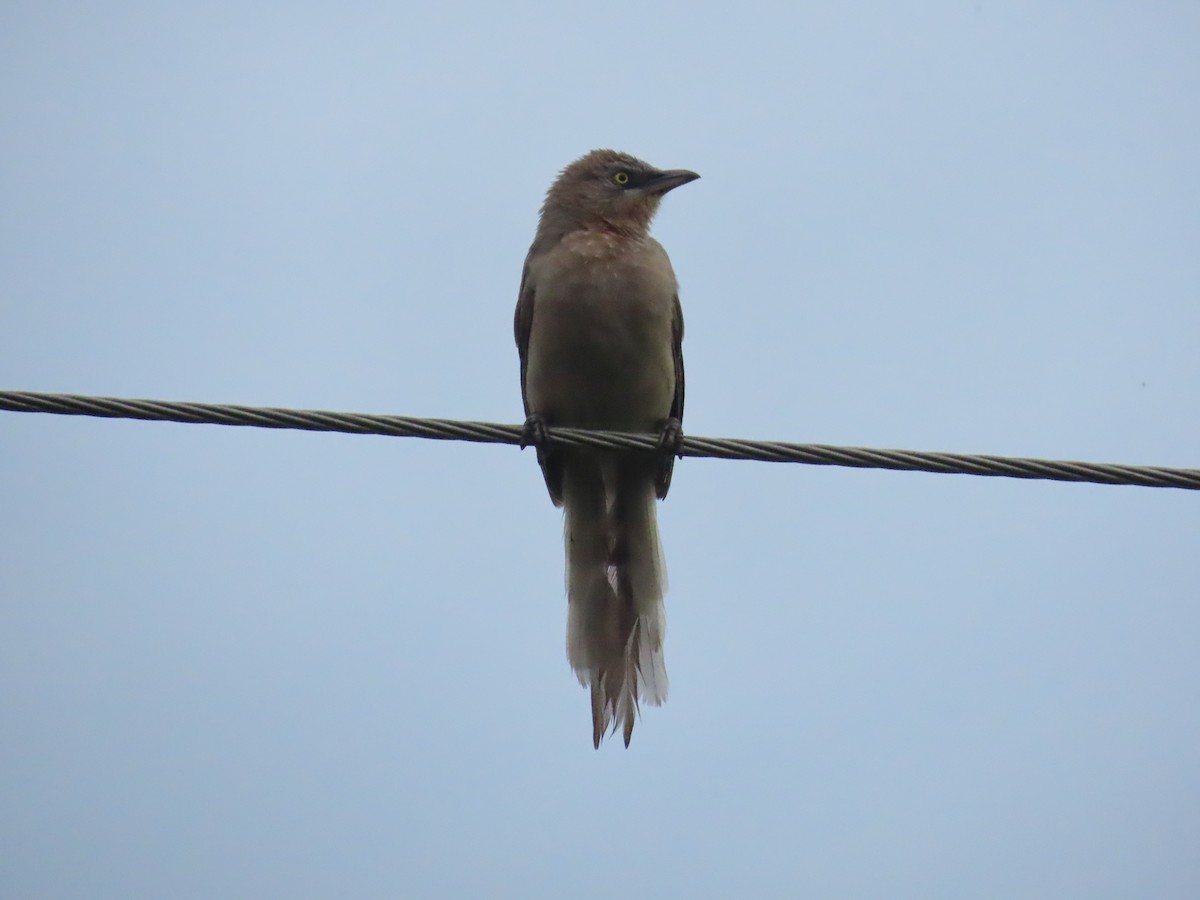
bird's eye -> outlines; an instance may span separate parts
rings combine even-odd
[[[614,182],[618,185],[623,186],[629,183],[629,174],[624,171],[618,171],[613,177]]]

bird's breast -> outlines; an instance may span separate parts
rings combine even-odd
[[[655,430],[669,414],[674,392],[673,321],[676,282],[668,258],[656,242],[646,242],[629,250],[604,236],[571,242],[570,235],[557,250],[545,255],[533,273],[534,307],[529,343],[526,389],[532,410],[545,416],[551,424],[625,430]]]

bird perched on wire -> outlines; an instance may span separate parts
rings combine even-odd
[[[520,357],[526,443],[534,444],[552,502],[563,507],[568,605],[567,655],[580,684],[590,687],[594,746],[598,747],[608,727],[621,728],[628,747],[640,699],[657,706],[666,699],[668,684],[663,656],[665,571],[656,523],[656,499],[667,496],[675,457],[681,446],[684,399],[683,324],[676,279],[666,252],[648,231],[664,194],[700,177],[687,169],[660,170],[632,156],[611,150],[594,150],[566,167],[548,191],[524,267],[515,316],[515,335]],[[547,426],[660,433],[658,453],[555,447],[546,440]]]

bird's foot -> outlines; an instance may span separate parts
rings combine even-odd
[[[683,442],[684,437],[680,420],[674,417],[670,417],[665,422],[659,437],[658,446],[661,451],[667,452],[671,456],[682,458]]]
[[[657,453],[657,464],[655,476],[655,492],[659,499],[665,498],[669,489],[672,477],[675,456],[682,457],[683,443],[683,434],[680,420],[674,416],[666,420],[660,434]]]
[[[540,451],[548,441],[545,420],[541,415],[535,413],[528,416],[523,427],[520,448],[524,449],[531,444]]]

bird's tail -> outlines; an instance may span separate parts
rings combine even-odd
[[[653,464],[643,459],[591,453],[574,455],[564,467],[566,576],[569,605],[567,654],[580,683],[591,689],[594,746],[598,747],[606,730],[620,725],[628,747],[640,699],[657,706],[667,698],[668,683],[663,655],[665,571],[657,529]]]

